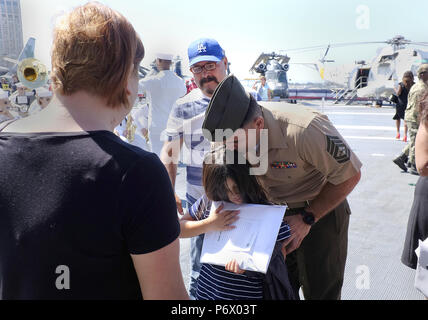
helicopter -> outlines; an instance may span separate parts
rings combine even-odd
[[[273,52],[269,54],[263,53],[257,58],[250,70],[251,73],[258,73],[266,77],[266,81],[269,88],[271,92],[271,95],[274,99],[275,97],[284,98],[288,98],[289,95],[288,90],[288,80],[287,73],[289,70],[289,64],[290,58],[286,55],[277,54]]]
[[[403,36],[397,35],[391,39],[384,41],[362,42],[334,44],[329,44],[323,56],[319,61],[311,63],[296,63],[308,66],[316,70],[322,79],[329,82],[333,86],[341,88],[338,92],[337,99],[351,101],[361,98],[369,100],[377,100],[389,101],[390,96],[395,93],[393,88],[397,87],[399,82],[406,71],[412,71],[415,76],[419,65],[423,63],[428,63],[428,51],[414,47],[428,47],[428,42],[415,42],[408,40]],[[369,62],[362,60],[352,63],[344,65],[332,65],[335,61],[326,59],[330,49],[348,46],[368,45],[371,44],[385,44],[389,45],[378,49],[374,58]],[[280,50],[288,52],[296,51],[305,52],[322,49],[325,45],[319,46],[287,50]]]

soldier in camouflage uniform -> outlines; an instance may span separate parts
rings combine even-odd
[[[428,89],[428,64],[422,64],[418,70],[418,75],[419,81],[411,89],[409,93],[408,99],[408,103],[405,114],[405,119],[408,129],[409,136],[410,142],[403,150],[401,155],[392,161],[403,170],[407,172],[406,162],[408,162],[410,166],[410,173],[418,175],[415,163],[415,142],[418,129],[419,125],[418,116],[418,104],[420,100],[424,94]]]

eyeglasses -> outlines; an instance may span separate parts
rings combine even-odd
[[[191,66],[190,71],[195,74],[200,74],[203,70],[204,68],[207,71],[211,71],[216,69],[218,62],[211,62],[213,63],[208,63],[203,66],[198,66],[192,67]]]

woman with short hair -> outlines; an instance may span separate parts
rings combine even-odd
[[[3,125],[0,129],[0,180],[2,187],[0,191],[0,299],[188,299],[183,282],[179,262],[179,227],[173,190],[166,171],[157,156],[124,142],[111,132],[130,111],[137,97],[139,65],[144,56],[144,47],[133,27],[124,16],[104,5],[94,2],[77,8],[62,18],[55,28],[52,55],[52,81],[55,97],[48,107],[31,117]]]

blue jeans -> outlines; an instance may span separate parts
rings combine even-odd
[[[204,234],[191,238],[191,245],[190,249],[191,261],[191,269],[190,280],[189,295],[192,300],[195,300],[196,298],[197,283],[201,266],[200,260],[203,241],[204,239]]]
[[[197,236],[190,239],[190,249],[191,267],[190,276],[189,295],[192,300],[196,300],[197,280],[198,282],[199,273],[201,266],[200,260],[203,242],[204,234]],[[189,208],[198,200],[195,199],[188,194],[186,194],[187,206]]]

